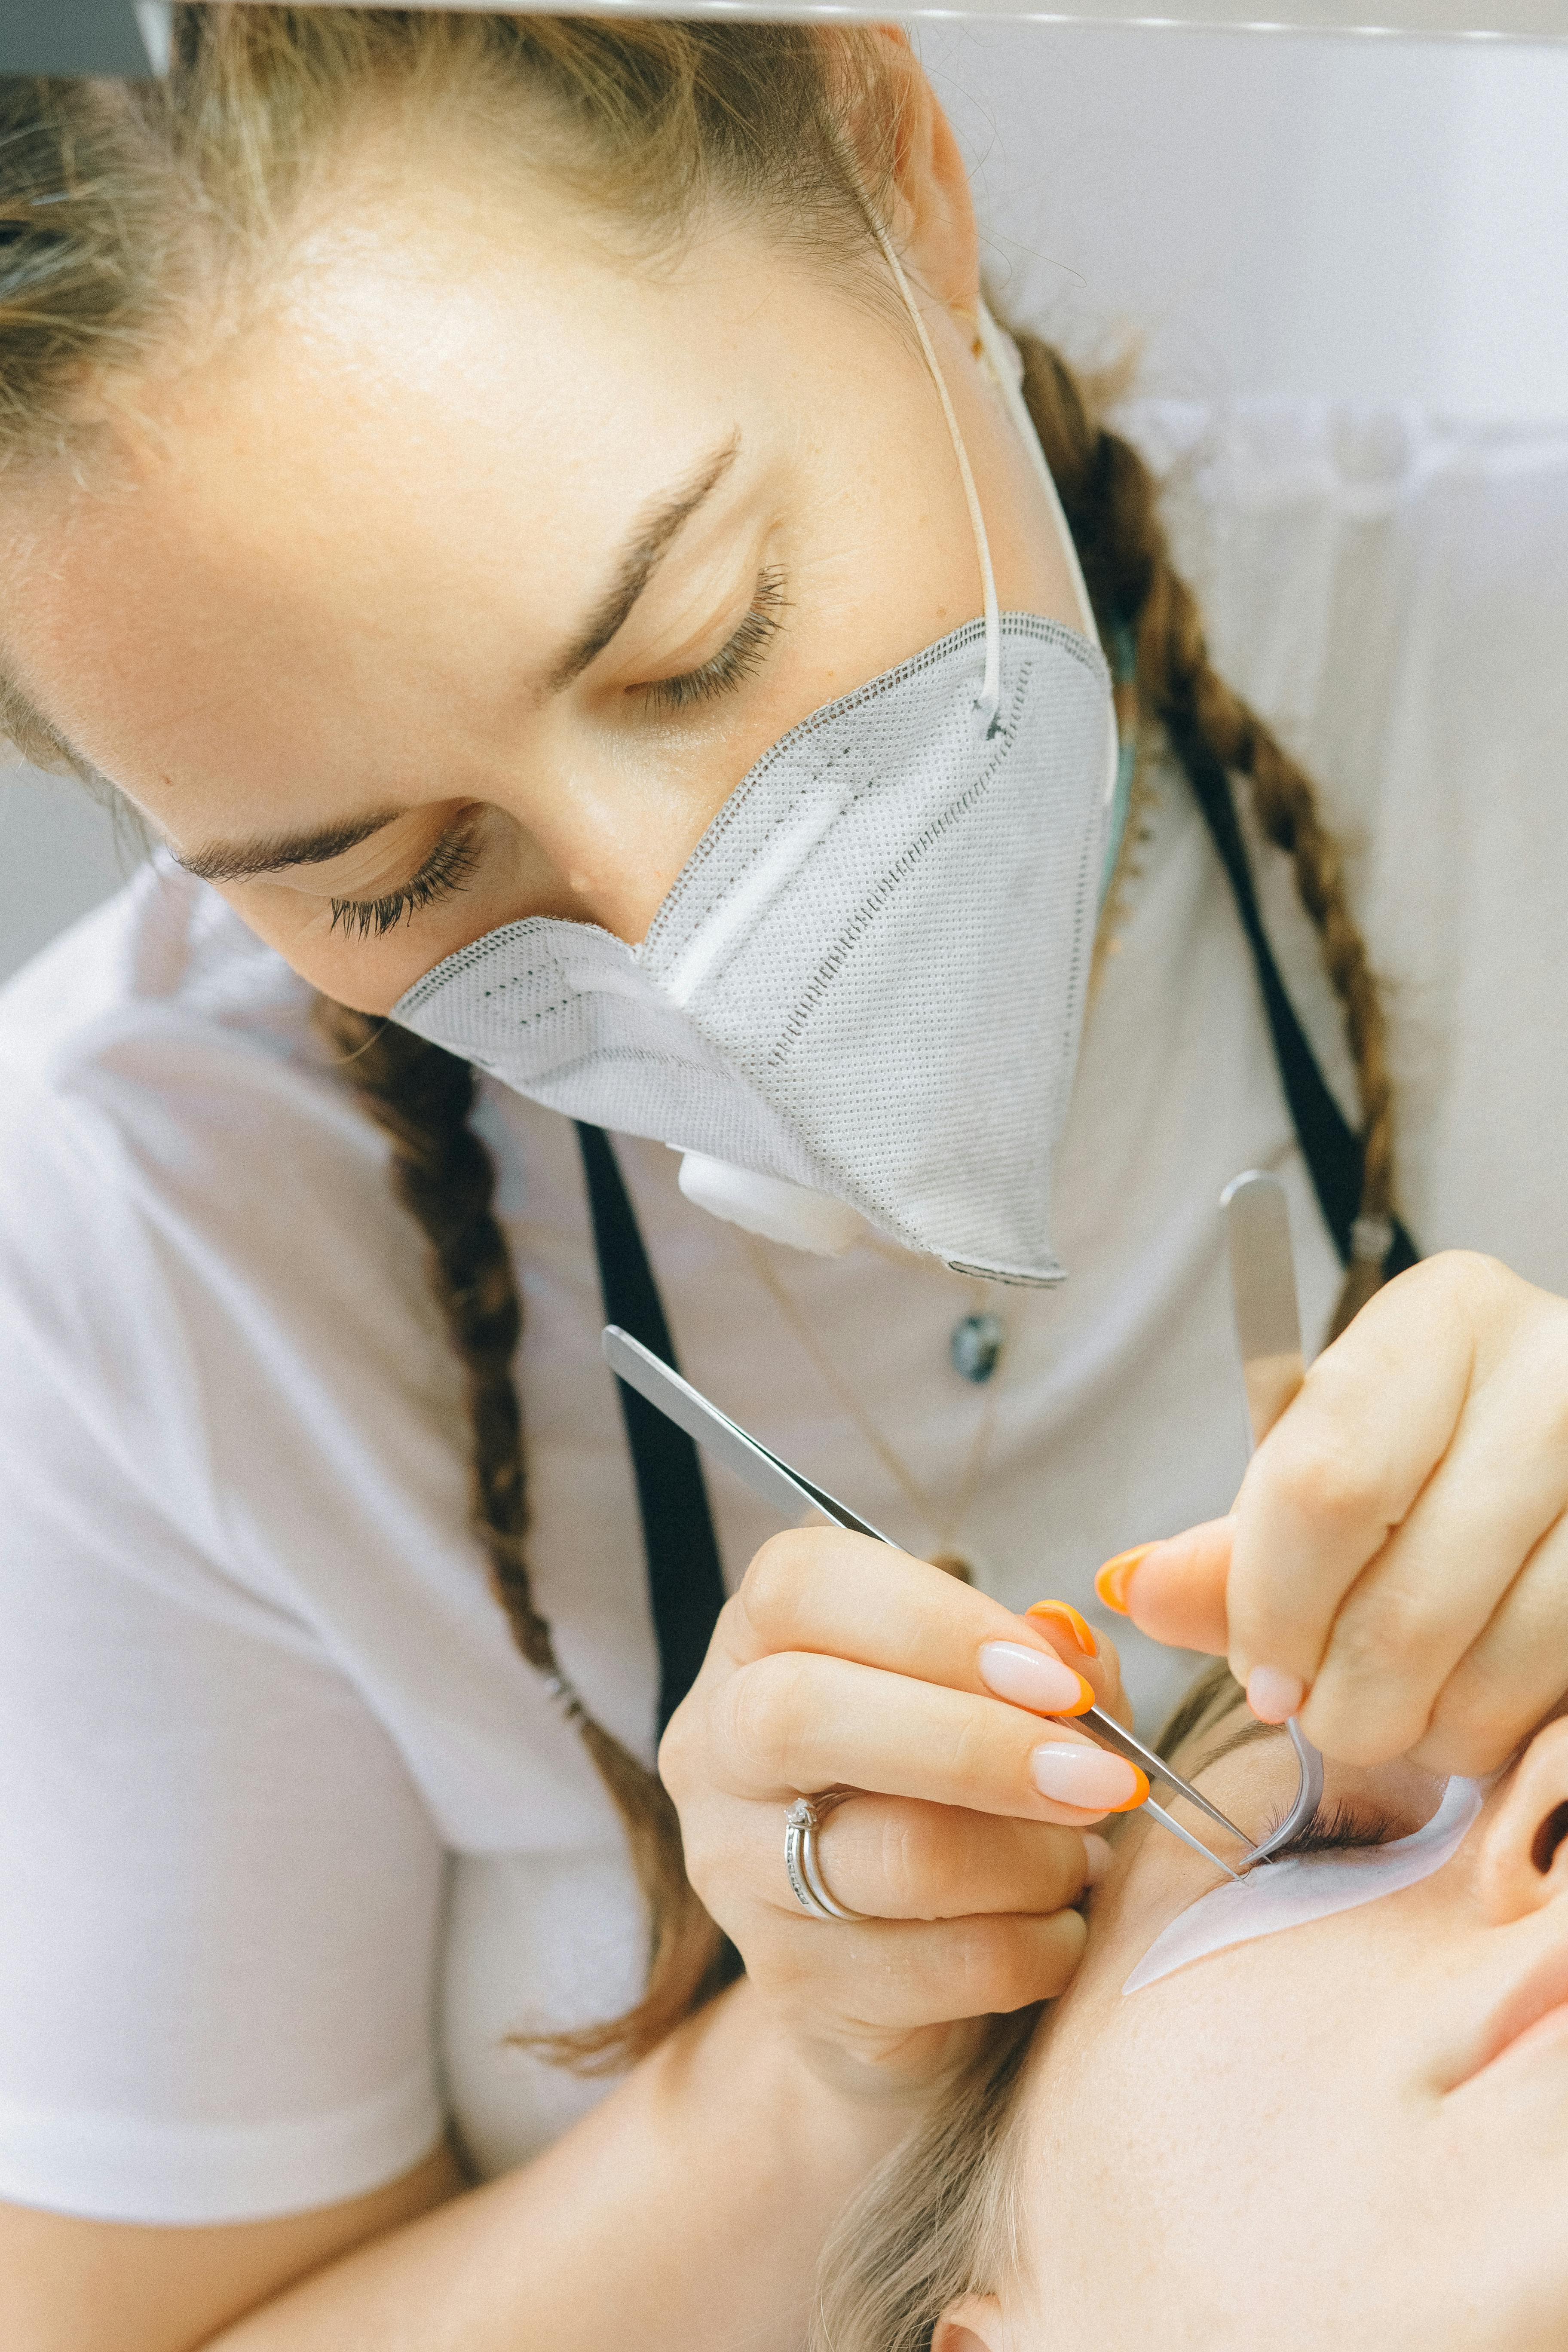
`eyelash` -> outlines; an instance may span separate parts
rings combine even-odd
[[[710,660],[698,668],[636,688],[638,698],[656,708],[679,711],[733,691],[762,665],[771,644],[783,625],[782,614],[788,609],[782,571],[764,571],[758,580],[752,605],[726,646]]]
[[[1350,1809],[1343,1801],[1321,1802],[1311,1819],[1294,1838],[1275,1850],[1273,1860],[1307,1855],[1319,1853],[1375,1847],[1386,1843],[1396,1832],[1395,1824],[1387,1815]]]
[[[413,878],[397,889],[371,900],[330,899],[331,930],[341,929],[353,940],[380,940],[391,933],[402,921],[461,890],[470,878],[479,857],[472,825],[444,836]]]

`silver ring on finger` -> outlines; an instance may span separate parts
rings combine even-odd
[[[817,1833],[829,1814],[855,1790],[844,1788],[834,1788],[799,1798],[787,1809],[784,1839],[784,1863],[792,1889],[800,1906],[813,1916],[837,1921],[858,1922],[870,1916],[844,1906],[829,1892],[823,1875],[817,1846]]]

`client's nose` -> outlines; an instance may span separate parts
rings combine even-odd
[[[1481,1852],[1479,1892],[1489,1915],[1500,1923],[1540,1908],[1568,1893],[1568,1720],[1561,1719],[1548,1725],[1533,1737],[1514,1773],[1506,1797],[1487,1828]]]

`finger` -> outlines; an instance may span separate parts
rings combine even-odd
[[[868,1538],[837,1529],[804,1528],[789,1531],[765,1544],[752,1561],[739,1591],[721,1617],[718,1637],[733,1666],[755,1664],[772,1654],[810,1652],[835,1656],[930,1684],[975,1692],[984,1689],[977,1663],[979,1651],[987,1643],[1005,1640],[1033,1648],[1045,1659],[1058,1655],[1038,1622],[1031,1622],[937,1568]],[[1083,1672],[1099,1662],[1078,1658],[1074,1671]]]
[[[1084,1826],[1110,1811],[1142,1801],[1149,1785],[1138,1769],[1068,1729],[994,1698],[942,1687],[834,1657],[785,1653],[763,1657],[732,1676],[714,1697],[707,1773],[733,1793],[784,1803],[795,1794],[838,1785],[1016,1818]]]
[[[835,1809],[816,1835],[817,1853],[827,1885],[839,1903],[879,1919],[950,1919],[986,1914],[1049,1914],[1077,1903],[1088,1882],[1089,1859],[1083,1832],[1066,1828],[980,1815],[952,1808],[859,1793]],[[781,1863],[770,1874],[770,1892],[784,1905],[794,1901]]]
[[[1374,1764],[1414,1749],[1426,1736],[1441,1695],[1568,1504],[1567,1363],[1558,1364],[1555,1328],[1525,1340],[1471,1395],[1449,1450],[1415,1505],[1342,1604],[1302,1715],[1303,1727],[1329,1753],[1349,1762]],[[1560,1631],[1547,1654],[1561,1655]]]
[[[1568,1689],[1568,1668],[1562,1631],[1568,1615],[1568,1518],[1560,1518],[1533,1552],[1480,1634],[1454,1668],[1438,1695],[1426,1730],[1411,1750],[1412,1761],[1434,1772],[1481,1777],[1504,1765],[1536,1725],[1557,1709]]]
[[[1058,1659],[1089,1681],[1096,1704],[1131,1727],[1132,1711],[1122,1688],[1119,1652],[1109,1637],[1097,1636],[1086,1619],[1072,1604],[1049,1599],[1031,1605],[1024,1613],[1026,1621],[1051,1646]]]
[[[1254,1455],[1237,1497],[1227,1605],[1230,1663],[1244,1685],[1254,1667],[1266,1667],[1311,1685],[1327,1650],[1331,1628],[1345,1594],[1407,1515],[1453,1437],[1466,1402],[1473,1358],[1469,1297],[1447,1261],[1437,1260],[1410,1270],[1377,1294],[1336,1342],[1310,1367],[1302,1389]]]
[[[798,2009],[804,2021],[820,2032],[825,2017],[840,2028],[907,2031],[965,2017],[1007,2012],[1061,1994],[1082,1957],[1087,1930],[1080,1913],[1065,1909],[1046,1916],[995,1915],[932,1923],[908,1921],[837,1922],[802,1916],[788,1935],[773,1938],[766,1952],[748,1963],[748,1972],[770,1998]]]
[[[1235,1517],[1227,1516],[1142,1548],[1114,1584],[1115,1599],[1108,1589],[1101,1591],[1111,1606],[1121,1608],[1141,1632],[1163,1644],[1223,1655],[1228,1648],[1226,1593],[1231,1560]]]
[[[817,1853],[829,1891],[847,1907],[873,1918],[932,1920],[991,1915],[1046,1916],[1076,1904],[1111,1865],[1111,1848],[1095,1831],[1016,1822],[856,1790],[827,1813],[817,1833]],[[784,1812],[775,1805],[722,1797],[706,1810],[686,1851],[689,1875],[710,1911],[742,1949],[751,1954],[800,1912],[784,1856]]]

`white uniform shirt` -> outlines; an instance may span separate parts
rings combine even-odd
[[[486,2172],[535,2153],[596,2093],[506,2046],[509,2032],[611,2014],[637,1989],[642,1928],[616,1823],[578,1741],[513,1647],[465,1523],[467,1438],[459,1387],[413,1224],[390,1197],[384,1145],[307,1027],[307,992],[205,887],[156,864],[0,995],[0,2197],[104,2218],[194,2222],[263,2216],[355,2195],[416,2162],[449,2119]],[[1560,1172],[1568,1146],[1563,967],[1568,883],[1561,772],[1568,730],[1568,443],[1268,409],[1216,420],[1162,409],[1137,426],[1173,475],[1173,504],[1221,662],[1321,774],[1389,999],[1399,1085],[1402,1208],[1422,1247],[1485,1246],[1541,1283],[1568,1290]],[[994,1411],[983,1481],[957,1539],[1005,1601],[1089,1598],[1093,1568],[1113,1549],[1226,1508],[1246,1458],[1215,1202],[1243,1167],[1276,1167],[1290,1186],[1308,1318],[1321,1329],[1340,1278],[1285,1114],[1251,967],[1219,867],[1181,779],[1159,771],[1087,1032],[1058,1191],[1061,1292],[997,1294],[1008,1337],[992,1406],[950,1368],[947,1339],[973,1286],[868,1247],[837,1263],[768,1251],[785,1316],[742,1237],[680,1199],[673,1155],[643,1141],[619,1147],[684,1369],[738,1418],[917,1551],[939,1533],[842,1408],[798,1335],[805,1322],[877,1428],[939,1499],[963,1485],[983,1413]],[[526,1301],[522,1365],[536,1592],[566,1669],[602,1721],[650,1758],[656,1668],[634,1492],[613,1385],[597,1352],[600,1304],[574,1131],[553,1114],[491,1090],[480,1111]],[[1273,939],[1331,1076],[1346,1087],[1332,1003],[1279,858],[1258,855]],[[721,1471],[708,1478],[730,1581],[776,1523]],[[1128,1675],[1148,1717],[1182,1686],[1187,1664],[1131,1640]]]

